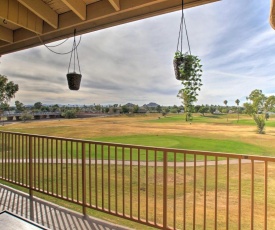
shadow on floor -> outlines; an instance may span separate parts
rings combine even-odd
[[[127,230],[128,228],[116,225],[94,218],[89,217],[85,217],[81,214],[56,205],[45,201],[35,197],[31,198],[28,194],[16,190],[4,185],[0,184],[0,211],[5,210],[9,211],[24,218],[31,220],[36,223],[53,230],[100,230]]]

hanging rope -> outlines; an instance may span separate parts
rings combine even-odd
[[[180,51],[182,54],[182,50],[183,44],[182,46],[183,40],[183,23],[185,27],[185,31],[188,45],[190,56],[191,54],[191,50],[189,40],[187,28],[185,19],[184,10],[184,0],[182,0],[182,14],[181,19],[179,32],[177,46],[177,51],[179,51],[179,44],[180,40],[181,42],[180,46],[181,45]]]
[[[65,43],[69,38],[66,38],[64,41],[56,45],[50,45],[52,46],[49,45],[45,45],[48,47],[57,47]]]
[[[69,54],[73,52],[73,50],[71,50],[67,52],[57,52],[51,49],[53,47],[57,47],[65,43],[69,38],[66,38],[65,41],[62,42],[56,45],[50,46],[46,45],[42,40],[40,36],[37,33],[37,36],[39,39],[42,45],[43,45],[50,51],[56,54],[60,55],[64,55]],[[74,47],[76,48],[78,47],[81,41],[81,37],[82,37],[81,35],[77,45]],[[75,40],[75,33],[74,35],[74,42]]]
[[[180,50],[182,54],[182,23],[183,25],[182,21],[183,17],[181,17],[181,20],[179,32],[177,46],[177,51],[179,51],[179,43],[181,39],[181,49]]]
[[[76,60],[75,60],[77,57],[77,61],[79,69],[79,73],[81,74],[79,59],[78,55],[77,48],[79,44],[79,42],[77,46],[76,43],[75,37],[76,35],[76,28],[74,31],[74,40],[71,52],[70,60],[69,62],[68,73],[69,73],[72,57],[73,55],[74,61],[74,74],[75,72],[75,66]]]

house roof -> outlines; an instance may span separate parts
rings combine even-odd
[[[179,10],[181,9],[182,0],[1,0],[0,5],[0,56],[9,53],[37,46],[42,44],[56,41],[73,36],[76,29],[76,35],[78,35],[86,33],[149,17]],[[194,7],[208,3],[214,2],[220,0],[184,0],[184,8]]]

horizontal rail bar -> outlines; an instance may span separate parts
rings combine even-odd
[[[107,145],[105,146],[121,147],[145,150],[158,151],[177,152],[177,154],[186,154],[199,155],[212,156],[225,157],[237,159],[246,159],[253,160],[266,161],[275,162],[275,157],[260,156],[231,153],[219,152],[202,151],[196,150],[181,149],[167,148],[159,147],[147,146],[137,145],[123,144],[108,142],[93,141],[87,140],[68,138],[59,137],[42,135],[29,134],[25,133],[14,132],[4,131],[0,131],[0,133],[12,134],[16,134],[22,136],[37,137],[57,140],[72,141],[82,143],[90,144]]]

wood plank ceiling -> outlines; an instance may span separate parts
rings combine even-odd
[[[0,0],[0,56],[9,53],[41,45],[41,39],[44,43],[48,43],[73,36],[74,28],[77,32],[77,35],[82,34],[141,19],[174,11],[181,9],[181,4],[182,0]],[[208,3],[214,2],[219,0],[184,0],[185,8],[194,7]]]

